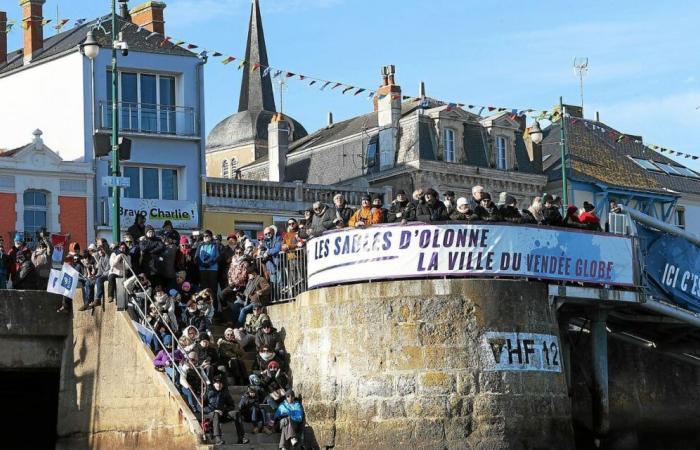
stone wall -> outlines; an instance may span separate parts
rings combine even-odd
[[[517,371],[487,371],[482,343],[486,331],[538,333],[558,336],[557,318],[547,302],[546,285],[529,282],[472,279],[468,280],[429,280],[358,284],[314,290],[301,295],[295,303],[268,307],[275,326],[285,329],[295,389],[303,396],[309,424],[319,447],[334,445],[338,449],[418,448],[423,449],[469,449],[574,448],[570,406],[563,372]]]
[[[113,303],[108,303],[105,310],[98,308],[93,312],[75,312],[67,350],[63,356],[59,397],[58,442],[56,449],[75,449],[98,448],[102,450],[117,449],[191,449],[196,447],[196,419],[178,393],[167,383],[165,374],[154,370],[152,362],[153,355],[143,345],[128,315],[117,311]],[[79,298],[74,304],[83,304]]]

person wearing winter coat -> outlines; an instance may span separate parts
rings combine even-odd
[[[285,359],[285,350],[282,338],[277,329],[273,327],[271,321],[268,319],[262,323],[255,336],[255,345],[258,350],[264,347],[271,349],[276,352],[280,359]]]
[[[473,187],[472,188],[472,195],[469,201],[469,209],[473,211],[479,206],[481,201],[482,195],[485,191],[483,186],[478,185]]]
[[[538,224],[542,223],[543,219],[542,210],[542,201],[541,197],[535,197],[532,202],[528,209],[522,209],[521,214],[523,218],[523,223],[530,224]]]
[[[132,238],[136,242],[138,242],[140,238],[146,234],[146,217],[140,213],[135,215],[134,223],[128,228],[127,232]]]
[[[559,209],[554,202],[553,196],[546,194],[543,198],[543,207],[542,214],[543,218],[542,223],[543,225],[554,226],[563,226],[563,219]]]
[[[104,301],[104,285],[108,280],[110,269],[109,261],[110,257],[103,246],[98,246],[94,254],[96,270],[95,285],[95,301],[97,305]]]
[[[155,369],[161,371],[166,372],[172,380],[174,374],[173,367],[181,363],[184,358],[182,351],[180,349],[172,350],[172,336],[167,335],[162,339],[164,347],[158,352],[153,362]]]
[[[114,301],[116,294],[116,283],[117,279],[123,279],[128,271],[127,263],[129,262],[128,249],[125,242],[121,242],[116,251],[112,252],[109,258],[109,262],[110,268],[108,276],[108,291],[107,296],[110,302]]]
[[[231,376],[236,381],[235,385],[245,385],[248,378],[247,372],[242,360],[244,353],[242,348],[235,338],[234,331],[232,328],[227,328],[224,333],[224,338],[220,338],[217,342],[218,352],[218,358],[219,362]]]
[[[368,195],[363,195],[361,202],[361,207],[355,211],[348,224],[350,227],[361,228],[381,223],[381,210],[372,207],[371,200]]]
[[[139,238],[139,247],[141,255],[141,261],[140,265],[141,269],[153,286],[159,283],[157,267],[156,266],[157,261],[161,256],[165,248],[165,244],[157,237],[154,229],[151,225],[147,225],[145,235]]]
[[[25,260],[31,260],[31,251],[26,245],[23,237],[21,233],[16,233],[14,237],[14,244],[8,252],[8,256],[10,261],[10,265],[9,270],[10,279],[14,286],[18,272],[20,266],[17,263],[17,256],[21,253],[25,255]]]
[[[400,223],[405,224],[416,220],[416,215],[415,206],[407,198],[405,191],[398,190],[395,199],[392,203],[388,212],[387,217],[388,223]]]
[[[456,202],[456,207],[450,216],[450,220],[455,221],[464,222],[468,222],[471,220],[474,213],[469,208],[469,204],[468,200],[464,197],[460,197]]]
[[[303,407],[299,401],[295,397],[294,391],[290,390],[286,392],[285,399],[279,406],[275,413],[275,420],[279,422],[281,433],[279,444],[279,448],[287,448],[288,442],[291,446],[291,448],[295,448],[299,440],[300,434],[303,428],[304,417],[305,415]]]
[[[253,364],[253,371],[263,371],[268,368],[269,364],[273,362],[279,367],[282,365],[282,361],[275,352],[274,350],[266,346],[262,346],[258,351],[256,355],[256,359]]]
[[[4,240],[0,235],[0,290],[7,289],[7,282],[9,278],[10,272],[10,258],[7,253],[4,247]]]
[[[335,228],[334,221],[336,217],[333,210],[320,202],[315,202],[313,205],[313,214],[310,225],[307,222],[306,231],[306,236],[301,237],[311,239],[309,238],[320,236],[326,231]]]
[[[190,300],[187,305],[187,308],[184,312],[182,319],[183,326],[187,327],[192,326],[196,328],[199,332],[203,332],[207,331],[207,324],[206,317],[202,313],[197,307],[197,304],[194,300]]]
[[[268,394],[265,400],[267,404],[276,409],[283,400],[286,393],[291,387],[290,379],[287,375],[281,368],[279,361],[273,359],[268,362],[266,367],[260,374],[261,382],[262,386]]]
[[[35,290],[39,289],[39,277],[35,267],[24,252],[18,252],[16,258],[17,267],[15,279],[13,285],[13,289],[20,290]]]
[[[372,208],[379,211],[380,216],[379,223],[387,223],[388,210],[383,207],[383,200],[381,196],[375,195],[372,199]]]
[[[266,421],[265,415],[260,405],[261,400],[258,387],[253,386],[249,386],[246,392],[241,396],[238,407],[244,421],[249,422],[253,424],[253,433],[260,433],[263,429],[263,425]]]
[[[584,210],[579,216],[579,222],[587,229],[593,231],[602,231],[600,220],[597,216],[595,212],[595,206],[587,201],[584,201],[583,210]]]
[[[335,216],[334,220],[333,220],[335,228],[343,228],[349,226],[350,219],[354,213],[353,209],[347,206],[346,201],[343,194],[338,193],[333,197],[334,204],[334,208],[333,212]]]
[[[38,243],[36,248],[32,254],[31,259],[32,264],[35,266],[37,272],[38,282],[37,288],[41,290],[45,290],[48,284],[52,263],[52,249],[50,240],[42,237]]]
[[[585,225],[581,224],[579,218],[578,208],[574,205],[569,205],[567,208],[566,215],[563,221],[563,226],[571,228],[575,228],[582,229],[586,228]]]
[[[75,267],[80,275],[80,279],[83,283],[82,287],[84,304],[79,309],[79,311],[85,311],[98,305],[94,300],[94,296],[95,282],[97,270],[95,260],[88,250],[84,250],[80,256],[80,264]]]
[[[255,338],[258,331],[262,326],[265,321],[269,321],[269,316],[263,312],[263,307],[261,303],[253,302],[252,314],[247,315],[244,326],[234,329],[234,335],[236,340],[238,341],[242,348],[246,348],[251,344],[255,342]]]
[[[488,222],[499,222],[503,220],[497,206],[492,202],[490,194],[486,192],[482,192],[480,196],[481,200],[479,205],[474,211],[473,219],[476,220]]]
[[[278,235],[276,226],[272,225],[265,228],[263,234],[264,238],[260,243],[258,249],[258,257],[265,265],[271,283],[276,284],[281,282],[281,274],[279,273],[280,255],[282,248],[282,238]]]
[[[440,222],[448,220],[447,210],[443,202],[439,201],[439,195],[434,189],[430,188],[425,191],[425,201],[423,204],[419,204],[416,210],[417,221],[428,223],[435,222]]]
[[[522,224],[524,221],[523,217],[520,211],[517,207],[517,202],[515,198],[510,195],[506,195],[505,198],[504,204],[499,210],[501,217],[507,222],[518,224]]]
[[[197,353],[198,360],[201,361],[209,360],[211,365],[217,367],[219,362],[219,356],[217,350],[211,346],[210,337],[208,333],[204,332],[199,334],[198,341],[199,341],[198,345],[194,351]]]
[[[164,247],[155,264],[156,269],[159,280],[164,289],[172,289],[176,287],[176,260],[179,249],[176,243],[174,233],[169,233],[164,236]]]
[[[198,266],[201,289],[211,289],[213,293],[218,291],[217,284],[218,261],[220,253],[218,245],[213,239],[213,234],[210,230],[206,230],[203,234],[203,242],[199,244],[196,250],[196,261]]]
[[[225,388],[222,377],[215,376],[212,385],[207,391],[204,404],[204,413],[212,422],[214,445],[221,445],[225,443],[222,438],[222,433],[221,424],[233,421],[236,429],[237,437],[237,444],[246,444],[250,442],[245,436],[240,411],[236,410],[235,404],[227,388]]]
[[[447,215],[450,216],[456,209],[456,200],[454,191],[449,190],[444,193],[444,198],[443,202],[445,205],[447,211]]]
[[[413,191],[411,201],[414,207],[414,209],[417,209],[419,205],[424,204],[425,202],[424,189],[420,188]]]

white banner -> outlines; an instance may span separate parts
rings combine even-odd
[[[134,223],[135,218],[138,213],[145,215],[146,219],[146,223],[151,225],[156,228],[161,228],[166,220],[170,220],[176,229],[194,229],[199,227],[198,207],[197,202],[178,201],[168,200],[123,198],[120,201],[120,221],[122,228],[126,229]]]
[[[517,225],[488,225],[447,224],[439,225],[378,226],[365,229],[351,229],[328,233],[311,240],[307,247],[309,288],[359,281],[408,278],[423,278],[453,276],[510,276],[612,285],[633,286],[634,277],[632,240],[627,237],[602,233],[575,231],[558,228]]]
[[[50,273],[49,280],[47,288],[47,292],[53,293],[71,298],[72,300],[74,297],[76,292],[79,279],[79,273],[74,268],[67,264],[64,264],[61,270],[52,269]]]
[[[556,336],[543,334],[523,333],[485,332],[480,351],[482,362],[486,371],[538,371],[561,372],[562,366],[560,349],[558,340]]]

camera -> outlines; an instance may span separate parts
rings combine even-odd
[[[114,41],[113,45],[115,49],[121,50],[122,56],[128,56],[129,50],[129,48],[127,42],[123,40],[123,34],[121,31],[118,36],[118,40]]]

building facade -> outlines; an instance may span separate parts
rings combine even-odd
[[[93,217],[94,199],[94,177],[91,164],[84,162],[67,161],[43,143],[42,131],[36,129],[30,143],[11,150],[0,150],[0,235],[7,243],[11,242],[16,232],[22,234],[26,242],[32,243],[36,241],[39,232],[70,234],[72,241],[79,242],[82,248],[86,248],[86,244],[94,240],[95,232]]]
[[[203,66],[206,59],[166,41],[162,2],[149,1],[116,18],[122,39],[129,47],[128,56],[119,55],[118,91],[116,100],[112,98],[111,71],[111,14],[44,39],[41,23],[44,0],[22,0],[21,5],[26,26],[23,49],[7,53],[6,40],[0,40],[0,95],[13,109],[7,109],[0,122],[0,143],[8,149],[20,145],[26,138],[28,123],[43,130],[49,146],[59,152],[65,160],[84,161],[93,167],[95,174],[94,203],[91,207],[97,235],[110,239],[111,191],[102,186],[102,178],[111,174],[106,150],[95,144],[94,136],[109,137],[112,125],[112,102],[117,101],[120,135],[132,139],[131,158],[122,163],[121,175],[129,178],[131,187],[122,191],[122,228],[126,229],[133,221],[130,211],[145,211],[150,215],[154,202],[167,211],[188,211],[189,219],[173,224],[180,229],[198,228],[201,224],[201,177],[204,173]],[[88,31],[92,31],[102,49],[92,62],[80,51]],[[156,224],[161,219],[157,210],[149,220]]]

